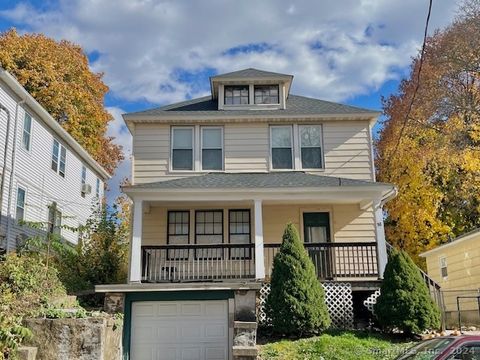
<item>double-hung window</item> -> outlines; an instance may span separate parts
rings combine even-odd
[[[201,127],[201,146],[202,170],[223,170],[223,132],[221,127]]]
[[[224,99],[224,105],[240,105],[249,104],[249,85],[240,85],[238,86],[225,86]]]
[[[23,221],[25,218],[25,210],[26,194],[26,190],[18,186],[17,191],[16,212],[16,218],[17,222]]]
[[[96,180],[96,198],[99,199],[100,197],[100,180],[98,177]]]
[[[195,213],[195,242],[198,244],[221,244],[223,241],[223,210],[197,210]],[[222,257],[222,249],[218,248],[206,248],[196,250],[196,258],[206,258],[213,259]]]
[[[85,190],[86,184],[86,178],[87,170],[85,166],[82,166],[81,179],[81,196],[84,197],[86,196],[86,188]]]
[[[190,214],[190,211],[168,211],[167,243],[173,245],[184,245],[189,243]],[[189,249],[173,249],[168,251],[167,257],[174,259],[189,259]]]
[[[250,214],[250,210],[246,209],[237,209],[229,211],[229,240],[231,244],[250,244],[251,240]],[[251,249],[247,247],[243,248],[236,248],[232,249],[230,254],[231,258],[238,259],[247,259],[251,257]]]
[[[66,158],[66,148],[59,143],[56,139],[54,139],[53,143],[51,168],[60,175],[60,176],[65,177]]]
[[[440,261],[440,271],[442,278],[447,278],[448,276],[447,262],[447,258],[445,257],[441,257],[439,261]]]
[[[273,169],[293,169],[293,145],[292,126],[270,126],[271,138],[271,165]]]
[[[172,170],[193,170],[193,156],[194,134],[194,127],[173,127],[172,130],[172,166]]]
[[[300,125],[299,130],[301,153],[301,159],[302,169],[318,169],[322,168],[322,164],[321,129],[321,125]]]
[[[254,90],[254,94],[255,104],[279,104],[279,85],[255,85]]]
[[[31,145],[31,138],[32,124],[32,120],[31,116],[27,113],[25,113],[23,125],[22,144],[22,146],[25,150],[30,151]]]

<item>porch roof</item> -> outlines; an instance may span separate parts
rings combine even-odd
[[[173,196],[177,200],[186,197],[193,200],[192,195],[204,196],[213,200],[212,196],[217,195],[225,199],[229,196],[233,199],[242,194],[256,195],[265,198],[265,196],[275,194],[290,195],[296,198],[301,195],[310,198],[310,194],[322,194],[327,200],[326,194],[335,199],[346,198],[343,200],[356,201],[367,199],[378,198],[382,199],[395,193],[396,189],[394,185],[385,183],[312,174],[299,171],[289,172],[249,173],[212,173],[156,182],[125,186],[123,190],[126,194],[134,196],[145,194],[149,194],[149,199],[153,200],[153,194],[161,195],[165,200],[165,195]]]

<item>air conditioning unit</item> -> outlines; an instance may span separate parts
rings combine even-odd
[[[82,193],[85,194],[91,194],[92,190],[92,188],[90,184],[83,184],[82,187]]]

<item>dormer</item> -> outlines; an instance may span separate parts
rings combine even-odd
[[[286,100],[288,97],[293,79],[293,75],[282,74],[249,68],[242,70],[210,77],[212,97],[214,100],[218,100],[218,110],[273,110],[286,108]]]

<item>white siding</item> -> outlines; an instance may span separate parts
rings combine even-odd
[[[10,244],[10,250],[15,247],[17,236],[24,234],[33,234],[32,229],[18,226],[15,218],[16,196],[16,190],[19,185],[27,190],[26,200],[25,221],[46,222],[48,215],[48,207],[54,200],[62,214],[62,225],[76,227],[80,224],[84,224],[91,213],[91,207],[95,197],[96,179],[101,177],[95,171],[86,164],[87,170],[87,184],[92,185],[92,192],[85,197],[81,197],[81,169],[83,163],[78,155],[66,144],[56,137],[51,129],[33,112],[20,106],[18,108],[18,117],[15,121],[16,104],[18,100],[9,90],[5,84],[0,81],[0,103],[10,109],[12,117],[9,139],[5,190],[2,205],[1,233],[2,237],[6,236],[7,228],[7,222],[10,222],[10,235],[8,240]],[[65,179],[51,169],[52,146],[54,137],[67,149]],[[32,130],[30,151],[25,150],[22,146],[22,134],[25,109],[32,117]],[[10,217],[7,219],[10,186],[9,181],[11,170],[11,158],[13,143],[15,122],[17,123],[17,128],[15,165],[10,203]],[[6,136],[6,121],[4,112],[0,112],[0,165],[3,169],[3,153]],[[69,230],[62,229],[62,237],[73,243],[77,242],[78,234]],[[103,182],[101,182],[100,196],[103,196]]]
[[[322,122],[325,168],[314,173],[331,176],[367,180],[375,180],[372,170],[371,147],[368,121],[330,121]],[[134,183],[145,183],[198,174],[198,172],[169,172],[170,150],[170,126],[165,124],[136,124],[133,137],[134,177]],[[248,172],[269,171],[270,162],[269,135],[269,123],[224,123],[225,172]]]

